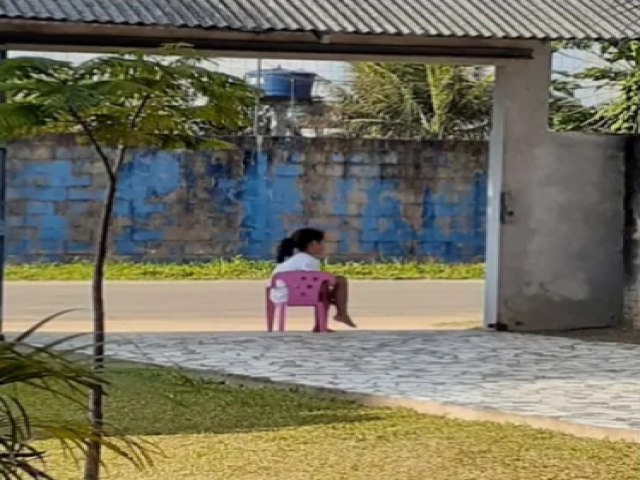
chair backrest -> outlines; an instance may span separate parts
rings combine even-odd
[[[319,303],[322,286],[326,284],[331,285],[335,285],[335,276],[324,272],[304,271],[292,271],[275,274],[272,279],[272,287],[275,287],[279,281],[286,285],[288,293],[288,305],[298,306],[315,305]]]

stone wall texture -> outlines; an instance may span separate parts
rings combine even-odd
[[[328,250],[334,259],[352,259],[429,257],[450,262],[483,260],[485,237],[487,144],[480,142],[395,141],[351,139],[264,139],[258,152],[253,137],[231,139],[235,147],[214,152],[182,153],[159,151],[135,151],[122,170],[115,208],[112,253],[125,259],[185,262],[240,255],[252,258],[272,258],[276,242],[300,226],[313,226],[328,231]],[[14,262],[70,260],[91,255],[105,184],[104,169],[89,147],[78,146],[73,137],[53,137],[10,145],[8,161],[8,254]]]

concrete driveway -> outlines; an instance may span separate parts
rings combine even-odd
[[[221,281],[217,282],[112,282],[107,285],[107,306],[110,332],[189,332],[212,331],[259,331],[264,329],[264,281]],[[363,330],[397,330],[458,329],[479,326],[481,318],[483,281],[359,281],[352,284],[353,316]],[[83,308],[87,310],[69,314],[53,322],[47,330],[62,332],[88,331],[90,320],[90,287],[88,283],[66,282],[51,283],[23,282],[8,282],[6,289],[6,331],[20,330],[54,312],[71,308]],[[291,330],[308,330],[311,326],[311,311],[296,309],[291,313],[289,325]]]

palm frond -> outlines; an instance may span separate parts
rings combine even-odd
[[[488,77],[477,79],[473,77],[471,68],[465,67],[438,66],[423,64],[360,63],[354,65],[354,82],[352,91],[345,93],[334,111],[342,120],[348,131],[359,135],[404,138],[434,138],[467,137],[485,138],[490,122],[492,78]]]
[[[152,463],[152,455],[156,453],[152,445],[130,437],[110,425],[106,425],[105,435],[97,436],[86,422],[60,424],[31,418],[28,410],[24,408],[19,397],[6,393],[10,387],[25,386],[42,390],[55,397],[63,399],[84,409],[87,390],[96,386],[108,387],[106,379],[69,355],[69,351],[57,351],[62,345],[77,336],[54,339],[42,345],[33,345],[28,343],[43,326],[70,311],[65,311],[49,316],[10,341],[0,343],[0,478],[15,479],[31,478],[38,479],[51,479],[46,472],[45,452],[31,446],[35,438],[45,436],[57,439],[65,450],[85,453],[88,440],[98,441],[105,448],[126,459],[139,469]]]

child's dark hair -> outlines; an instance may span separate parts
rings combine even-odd
[[[298,230],[289,237],[282,240],[278,246],[276,262],[281,263],[294,255],[295,251],[305,252],[310,244],[314,242],[322,242],[325,235],[323,231],[311,228],[304,228]]]

